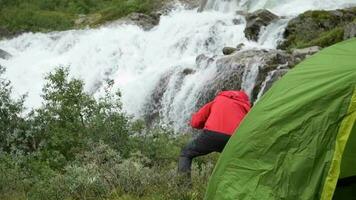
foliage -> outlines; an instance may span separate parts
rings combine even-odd
[[[85,15],[89,17],[96,16],[94,19],[89,20],[79,26],[94,25],[103,23],[110,20],[114,20],[134,12],[148,13],[160,6],[161,0],[49,0],[34,0],[30,1],[24,0],[0,0],[0,30],[2,29],[7,30],[8,34],[12,35],[18,33],[30,31],[35,32],[40,31],[44,32],[65,30],[78,27],[75,22],[81,15]]]
[[[308,11],[289,21],[288,25],[284,34],[285,40],[279,46],[279,48],[286,49],[303,48],[311,46],[315,46],[325,47],[330,46],[343,40],[344,32],[346,26],[351,23],[355,19],[356,15],[356,8],[348,8],[348,9],[329,11],[322,10],[320,11]]]
[[[0,199],[10,200],[15,199],[107,199],[111,200],[126,199],[160,199],[164,200],[177,199],[202,199],[207,182],[217,158],[216,154],[195,160],[193,165],[192,188],[182,185],[182,177],[177,176],[177,159],[180,149],[189,139],[189,135],[175,135],[171,132],[160,128],[152,129],[147,129],[141,121],[130,122],[121,109],[120,94],[107,94],[97,99],[83,91],[83,82],[77,79],[70,79],[68,69],[64,68],[59,68],[46,76],[47,83],[43,89],[43,105],[27,114],[23,114],[23,98],[16,100],[11,98],[11,84],[4,79],[0,79],[0,92],[1,104],[0,121],[1,125],[0,156]],[[1,68],[1,74],[5,69]]]
[[[11,88],[10,82],[1,77],[5,70],[2,66],[0,66],[0,142],[1,140],[0,147],[0,152],[3,151],[13,152],[17,150],[17,145],[11,145],[16,143],[16,136],[23,134],[23,126],[25,125],[24,121],[21,117],[21,114],[24,108],[23,109],[24,96],[17,100],[12,99],[11,96],[12,86]]]

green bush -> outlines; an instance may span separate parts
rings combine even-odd
[[[43,105],[39,108],[32,111],[25,117],[23,113],[23,98],[16,100],[11,98],[11,86],[9,82],[1,78],[0,83],[0,131],[0,199],[28,199],[32,200],[51,199],[148,199],[153,200],[160,199],[164,200],[177,199],[202,199],[207,182],[217,158],[215,154],[194,160],[192,177],[193,187],[190,189],[183,185],[181,177],[177,175],[177,160],[181,148],[189,139],[190,135],[175,135],[170,131],[159,128],[147,129],[141,121],[131,123],[122,111],[120,100],[120,94],[107,94],[97,99],[83,91],[83,81],[68,78],[70,72],[65,68],[59,68],[46,76],[47,82],[43,89]],[[0,74],[5,71],[1,67]]]
[[[2,76],[6,69],[0,66],[0,142],[0,152],[2,151],[16,153],[20,151],[23,151],[23,147],[18,140],[24,133],[25,121],[20,117],[24,109],[23,104],[25,96],[23,96],[19,99],[16,100],[11,98],[12,87],[10,81],[5,80]]]

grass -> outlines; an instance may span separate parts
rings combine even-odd
[[[86,26],[95,26],[111,20],[115,20],[134,12],[149,13],[159,8],[164,0],[49,0],[34,0],[30,1],[26,0],[0,0],[0,37],[15,35],[15,34],[23,32],[40,32],[58,31],[76,28],[80,28]],[[84,20],[83,23],[77,24],[74,22],[82,15],[91,16],[91,20]],[[1,29],[4,30],[1,34]]]

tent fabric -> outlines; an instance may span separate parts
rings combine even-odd
[[[345,118],[342,120],[340,128],[336,138],[334,154],[332,160],[331,167],[329,168],[329,172],[326,178],[321,198],[323,200],[327,200],[332,199],[333,195],[340,173],[342,158],[346,144],[347,143],[355,121],[356,119],[356,88],[351,99],[350,107],[347,112]],[[352,167],[356,167],[356,166],[352,166]]]
[[[219,200],[260,200],[279,199],[294,200],[298,199],[305,200],[321,199],[324,193],[323,199],[331,199],[340,171],[340,163],[348,163],[341,160],[346,145],[346,152],[353,156],[356,151],[356,140],[351,144],[347,141],[355,123],[356,69],[356,38],[332,46],[323,50],[307,59],[291,70],[268,91],[252,109],[228,143],[220,157],[209,182],[205,197],[208,200],[214,199]],[[341,170],[349,168],[349,174],[353,174],[355,169],[341,166]]]

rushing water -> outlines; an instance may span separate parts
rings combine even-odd
[[[112,91],[117,88],[121,89],[124,111],[139,118],[144,114],[145,106],[152,100],[151,96],[162,77],[170,73],[170,78],[166,85],[162,100],[161,114],[162,122],[172,124],[177,130],[184,125],[184,121],[194,110],[197,99],[197,95],[203,86],[211,80],[216,70],[214,62],[203,67],[196,64],[196,57],[201,54],[209,56],[222,56],[222,48],[226,46],[235,46],[240,43],[245,43],[245,49],[254,48],[275,48],[290,17],[307,10],[316,9],[334,9],[346,6],[351,3],[356,3],[356,0],[238,0],[234,1],[220,0],[208,0],[203,12],[185,9],[179,6],[168,14],[161,17],[160,24],[149,31],[145,31],[134,25],[120,25],[104,27],[93,29],[64,31],[44,34],[40,33],[27,33],[13,39],[0,41],[0,48],[12,54],[12,58],[8,60],[0,60],[0,65],[7,67],[6,77],[11,80],[14,87],[14,95],[29,94],[26,103],[27,108],[38,107],[41,103],[41,89],[44,84],[43,76],[58,66],[68,66],[72,76],[85,80],[85,90],[98,96],[106,86],[104,80],[111,79],[115,81]],[[238,10],[253,11],[262,8],[267,8],[279,15],[289,16],[264,28],[258,42],[252,42],[247,40],[244,35],[245,20],[243,16],[237,15],[234,11]],[[244,74],[242,87],[250,92],[259,69],[253,68]],[[187,68],[191,69],[196,72],[180,78],[179,72]],[[233,23],[234,18],[242,22],[239,24]]]

